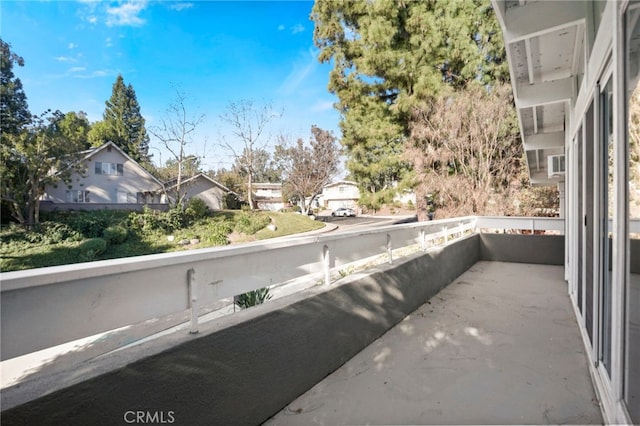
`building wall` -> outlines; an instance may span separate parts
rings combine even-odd
[[[640,131],[636,128],[640,118],[640,11],[637,2],[617,1],[531,2],[506,2],[491,0],[502,27],[511,73],[525,146],[528,138],[538,154],[547,146],[557,146],[549,139],[554,133],[563,144],[558,154],[565,153],[567,168],[564,182],[560,182],[560,193],[565,195],[566,219],[565,276],[581,329],[592,374],[606,422],[640,424],[640,317],[640,282],[637,264],[640,235],[640,220],[637,207],[640,203]],[[556,45],[573,39],[573,59],[570,68],[556,61],[568,51]],[[539,131],[545,120],[555,124],[554,128]],[[545,108],[556,108],[557,114],[540,114]],[[546,47],[534,54],[531,50],[544,43]]]
[[[85,162],[86,166],[86,171],[84,175],[74,174],[71,181],[68,185],[63,182],[59,182],[54,186],[46,186],[43,201],[63,204],[67,203],[67,190],[74,190],[89,191],[89,204],[102,203],[110,204],[125,203],[137,203],[137,192],[160,192],[163,188],[135,163],[120,154],[117,150],[113,149],[109,152],[107,147]],[[95,174],[95,162],[123,164],[123,176]],[[159,194],[147,201],[154,203],[161,203]]]
[[[324,187],[322,193],[319,199],[320,206],[333,210],[343,207],[348,208],[356,208],[360,197],[360,191],[355,183],[345,182],[341,182]]]
[[[281,201],[271,201],[261,200],[256,202],[258,209],[268,211],[279,211],[283,209],[284,209],[284,203]]]
[[[213,210],[220,210],[224,208],[224,203],[225,191],[211,183],[211,182],[203,178],[197,178],[199,179],[185,183],[185,191],[187,200],[193,197],[197,197],[205,201],[209,208]]]

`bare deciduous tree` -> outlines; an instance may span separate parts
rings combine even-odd
[[[631,218],[640,218],[640,84],[634,90],[629,101],[629,169],[629,214]]]
[[[255,171],[255,153],[265,150],[269,142],[269,137],[264,135],[267,124],[282,115],[275,113],[271,104],[266,104],[262,106],[255,106],[252,100],[242,100],[229,103],[225,113],[219,116],[222,121],[230,126],[233,138],[222,137],[221,145],[233,156],[236,162],[246,171],[247,181],[247,199],[250,209],[254,209],[253,198],[253,186]]]
[[[167,108],[165,117],[160,120],[161,125],[150,128],[150,133],[156,137],[161,143],[172,155],[177,165],[176,200],[177,205],[181,205],[185,194],[183,193],[182,184],[185,162],[189,161],[193,161],[193,155],[187,154],[186,150],[187,146],[193,142],[192,137],[197,127],[204,119],[204,114],[196,116],[192,116],[187,113],[187,108],[185,104],[188,97],[182,90],[176,88],[176,95]]]
[[[522,172],[521,161],[523,157],[511,97],[511,89],[506,85],[498,85],[488,89],[484,87],[470,87],[462,91],[439,97],[427,107],[413,109],[410,142],[407,152],[413,162],[419,183],[416,191],[419,219],[424,220],[429,209],[426,201],[430,196],[439,211],[438,216],[456,216],[472,214],[500,214],[521,213],[522,203],[514,202],[517,198],[511,197],[526,185],[526,176]]]
[[[306,146],[301,138],[292,146],[284,135],[279,136],[279,143],[275,149],[275,158],[285,174],[285,183],[290,194],[301,201],[303,211],[307,212],[313,201],[327,184],[335,177],[338,171],[340,151],[336,142],[336,137],[330,132],[313,125],[311,129],[312,137]],[[308,206],[306,202],[307,197],[310,198]]]

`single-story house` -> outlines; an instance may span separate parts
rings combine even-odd
[[[69,183],[59,182],[53,185],[46,185],[44,194],[41,198],[41,209],[45,210],[64,209],[90,210],[106,208],[115,209],[140,209],[142,205],[148,204],[160,209],[168,208],[168,201],[164,191],[164,185],[116,145],[112,142],[108,142],[99,147],[90,149],[84,152],[80,161],[86,165],[85,174],[73,174]]]
[[[192,177],[185,179],[181,182],[181,192],[183,192],[185,197],[185,202],[193,197],[197,197],[203,200],[211,210],[220,210],[226,208],[225,201],[225,197],[229,194],[235,194],[225,186],[203,173],[200,173]],[[177,186],[177,180],[175,179],[166,183],[166,191],[169,197],[174,200],[177,196],[176,192]]]

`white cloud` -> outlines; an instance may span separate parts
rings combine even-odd
[[[191,8],[195,5],[192,3],[186,2],[179,2],[177,3],[172,3],[169,7],[170,9],[178,11],[181,11],[185,9]]]
[[[77,15],[81,20],[86,21],[93,25],[97,23],[98,19],[95,13],[97,8],[100,4],[99,5],[99,0],[77,0],[81,5],[77,12]]]
[[[68,44],[68,49],[74,49],[78,47],[78,45],[74,43],[73,44],[72,42]]]
[[[112,76],[118,75],[116,71],[107,69],[91,71],[90,72],[84,67],[75,67],[68,70],[67,74],[60,77],[68,77],[70,76],[76,78],[85,79],[98,78]]]
[[[282,85],[280,86],[280,90],[286,95],[290,95],[297,91],[309,74],[310,74],[317,68],[318,64],[316,57],[316,54],[311,48],[293,64],[293,69],[286,78]]]
[[[280,31],[283,31],[285,28],[286,27],[282,24],[281,23],[278,27],[279,32]]]
[[[55,57],[54,59],[59,62],[72,62],[70,63],[76,62],[76,59],[74,58],[62,56],[57,56],[59,57]]]
[[[113,45],[111,37],[107,37],[105,40],[105,47],[112,47]]]
[[[107,26],[139,26],[144,25],[145,20],[138,16],[147,6],[147,0],[143,1],[128,1],[116,7],[109,7],[106,9],[107,15]]]
[[[311,111],[316,112],[320,112],[325,111],[332,110],[334,106],[334,102],[330,101],[319,101],[312,106],[311,107]]]
[[[305,29],[303,25],[299,24],[295,25],[296,26],[291,27],[291,32],[292,34],[296,34],[304,31]]]

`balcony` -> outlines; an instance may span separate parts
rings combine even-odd
[[[144,419],[180,424],[443,424],[602,423],[600,408],[592,386],[584,346],[564,279],[564,236],[536,234],[547,230],[562,234],[562,219],[467,218],[389,226],[372,230],[301,237],[247,245],[4,274],[2,278],[2,352],[3,366],[73,340],[100,336],[27,372],[2,390],[3,424],[39,423],[92,424],[126,423],[140,414]],[[283,296],[251,309],[222,316],[209,312],[235,294],[288,280],[306,289],[289,294],[278,286]],[[95,352],[97,343],[143,324],[163,324],[164,329],[185,320],[184,324],[121,348],[109,347],[106,354]],[[525,230],[530,235],[498,233],[494,230]]]

